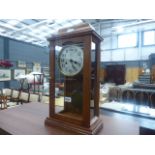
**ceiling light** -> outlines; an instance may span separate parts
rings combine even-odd
[[[116,31],[120,33],[124,31],[124,28],[122,26],[118,26],[117,28],[116,26]]]
[[[6,29],[0,28],[0,32],[4,32],[5,30]]]
[[[55,24],[55,20],[48,20],[47,23],[47,25],[51,25]]]
[[[66,22],[62,24],[62,28],[69,27],[73,26],[72,23],[68,23]]]
[[[16,25],[20,23],[20,21],[16,20],[9,20],[7,23],[11,25]]]
[[[71,23],[75,24],[74,25],[82,23],[82,20],[78,19],[76,20],[71,21]]]
[[[68,20],[62,19],[58,19],[54,21],[59,24],[60,24],[67,21]]]

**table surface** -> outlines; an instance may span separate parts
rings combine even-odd
[[[46,117],[48,117],[48,108],[49,108],[48,104],[38,103],[29,103],[20,106],[0,111],[0,134],[4,134],[3,131],[4,131],[9,134],[16,135],[73,135],[76,133],[54,126],[45,126],[44,122],[45,122]],[[101,118],[103,122],[103,127],[98,134],[101,135],[135,135],[139,134],[139,125],[133,120],[129,121],[123,120],[123,119],[111,116],[107,116],[103,114],[102,113]]]

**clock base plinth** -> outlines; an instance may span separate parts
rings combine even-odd
[[[103,123],[101,119],[99,117],[97,121],[96,119],[96,123],[95,121],[89,128],[87,128],[83,126],[76,125],[68,122],[65,122],[61,120],[56,119],[51,117],[52,118],[46,118],[45,123],[45,125],[52,126],[56,126],[61,128],[66,129],[70,131],[77,133],[75,134],[91,135],[97,134],[100,130],[101,129],[103,128]]]

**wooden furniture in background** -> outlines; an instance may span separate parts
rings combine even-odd
[[[121,97],[123,97],[119,100],[122,102],[127,103],[125,102],[130,103],[134,103],[135,101],[135,93],[133,91],[129,90],[126,90],[122,91],[122,93]]]
[[[123,103],[127,103],[126,102],[134,104],[146,106],[150,108],[155,108],[155,90],[153,89],[151,89],[147,88],[147,89],[143,87],[143,88],[124,87],[118,86],[114,86],[109,89],[109,99],[108,97],[109,101],[115,100],[113,101],[119,101]]]
[[[38,95],[41,91],[41,87],[43,86],[44,80],[44,74],[42,73],[37,72],[39,73],[36,72],[32,72],[33,74],[32,73],[33,77],[33,80],[29,83],[30,85],[28,92],[38,93]]]
[[[100,69],[100,82],[103,83],[104,81],[105,76],[106,78],[106,74],[105,69],[101,68]]]
[[[105,81],[108,82],[115,83],[116,85],[123,84],[127,81],[125,81],[126,70],[125,65],[119,65],[115,64],[117,65],[107,65],[106,68],[106,74]]]
[[[153,53],[149,55],[149,61],[150,67],[151,79],[151,83],[155,83],[155,54]]]
[[[11,102],[16,102],[18,105],[19,99],[19,98],[21,91],[15,90],[13,88],[12,93],[9,100]]]
[[[131,82],[131,83],[137,80],[138,80],[139,74],[140,76],[143,72],[141,71],[144,69],[137,67],[126,67],[125,76],[125,82]],[[101,68],[100,71],[100,81],[102,82],[106,82],[107,80],[107,75],[108,77],[107,73],[106,68]],[[114,81],[113,79],[112,81]]]
[[[41,103],[45,103],[49,104],[49,96],[47,96],[43,95],[41,98],[41,102],[40,100]]]
[[[7,96],[3,95],[0,95],[0,99],[1,109],[7,109],[7,100],[8,100]]]
[[[21,91],[19,98],[19,101],[22,105],[24,103],[28,103],[29,101],[30,93]]]
[[[151,83],[155,83],[155,66],[154,64],[151,68]]]
[[[39,102],[40,98],[40,95],[38,94],[34,94],[30,93],[29,98],[29,102]]]
[[[8,100],[11,98],[12,94],[12,89],[6,88],[5,87],[2,91],[2,94],[6,96],[7,96]]]
[[[155,92],[153,93],[151,93],[150,98],[151,103],[151,107],[155,109]]]
[[[142,73],[141,70],[141,68],[137,67],[127,67],[126,70],[126,82],[131,82],[131,83],[137,80],[138,80],[139,75]]]

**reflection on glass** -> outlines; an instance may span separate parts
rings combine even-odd
[[[64,76],[60,73],[58,63],[58,59],[59,53],[61,50],[61,46],[56,46],[55,49],[55,58],[56,56],[55,65],[55,69],[56,67],[55,72],[55,99],[56,113],[58,113],[63,110],[64,110]]]
[[[95,69],[96,65],[96,61],[95,63],[96,55],[96,50],[95,52],[96,48],[96,45],[93,41],[92,44],[93,45],[91,49],[91,95],[90,110],[90,118],[93,119],[95,115],[95,105],[94,107],[95,103],[94,105],[95,99],[94,101],[95,97],[95,86],[96,72],[95,74],[96,67]]]
[[[74,71],[76,67],[76,70],[78,66],[77,61],[80,60],[81,62],[81,59],[80,59],[83,53],[82,49],[81,44],[76,43],[76,45],[75,44],[69,47],[68,45],[60,45],[59,43],[55,51],[55,59],[56,57],[55,64],[55,99],[56,113],[60,115],[62,115],[68,118],[77,119],[79,119],[78,120],[82,118],[83,100],[82,92],[83,90],[83,79],[82,70],[81,70],[75,74],[71,74],[70,76],[65,74],[66,69],[68,74],[72,68],[73,67]],[[64,53],[62,55],[62,49],[63,49],[66,48]],[[78,54],[79,56],[79,60],[77,57]],[[80,49],[81,51],[78,52],[77,51]],[[73,48],[76,46],[77,48]],[[76,56],[76,51],[77,53],[77,55]],[[67,69],[69,68],[70,70]]]

